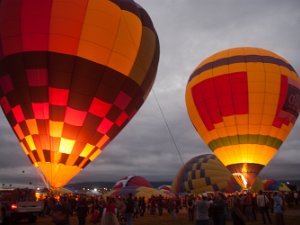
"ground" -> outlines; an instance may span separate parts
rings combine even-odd
[[[147,215],[144,217],[140,217],[134,220],[134,225],[171,225],[169,224],[176,225],[193,225],[196,223],[188,221],[187,214],[183,212],[179,214],[176,220],[172,219],[170,215],[165,212],[163,216],[159,217],[161,216],[155,215],[156,216]],[[289,209],[285,212],[284,216],[286,225],[299,225],[300,223],[300,208],[296,209]],[[51,225],[53,224],[50,217],[46,216],[47,217],[39,217],[36,224],[34,225]],[[247,221],[247,225],[259,225],[263,224],[260,216],[258,213],[258,221],[248,222]],[[74,215],[71,219],[70,224],[73,225],[77,225],[78,223],[77,219]],[[91,225],[94,223],[90,223],[88,219],[86,225]],[[274,224],[275,224],[274,215],[272,215],[273,223]],[[226,224],[228,225],[232,225],[232,223],[228,221]],[[25,222],[21,222],[18,224],[26,224]],[[100,223],[97,224],[100,225]]]

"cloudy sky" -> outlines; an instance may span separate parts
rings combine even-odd
[[[299,73],[300,69],[300,33],[299,29],[300,19],[300,0],[294,0],[194,0],[136,0],[150,15],[156,28],[160,42],[160,60],[156,79],[152,91],[138,113],[121,132],[106,148],[102,154],[75,178],[70,182],[93,181],[113,181],[124,176],[133,174],[144,176],[151,181],[172,180],[182,164],[180,157],[184,162],[197,155],[211,152],[205,145],[192,126],[187,113],[185,103],[185,90],[187,81],[192,71],[202,60],[219,51],[233,47],[247,46],[260,47],[270,50],[287,59]],[[0,116],[0,183],[26,183],[30,181],[38,185],[43,183],[25,155],[1,111]],[[300,179],[300,139],[300,120],[299,120],[280,150],[267,167],[263,169],[261,176],[271,178]],[[170,135],[166,125],[172,130]],[[177,148],[171,139],[174,138]]]

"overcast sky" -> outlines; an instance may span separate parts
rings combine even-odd
[[[185,90],[187,81],[194,68],[204,59],[217,52],[228,48],[246,46],[261,47],[273,51],[288,60],[299,74],[300,68],[300,32],[299,28],[300,20],[300,0],[294,0],[182,0],[136,0],[148,12],[156,28],[160,42],[160,58],[156,80],[150,94],[137,114],[96,160],[91,163],[76,177],[70,182],[93,181],[114,181],[124,176],[133,174],[143,176],[151,181],[172,180],[182,164],[178,153],[159,108],[158,102],[162,110],[182,158],[184,162],[197,155],[211,152],[198,135],[191,124],[186,110],[185,99]],[[1,110],[0,115],[0,183],[8,184],[12,183],[33,182],[33,184],[41,185],[42,181],[21,148]],[[261,176],[268,178],[300,179],[300,119],[274,158],[261,172]]]

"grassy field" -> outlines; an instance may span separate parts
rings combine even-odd
[[[170,215],[166,213],[162,216],[161,217],[157,215],[153,216],[147,215],[144,217],[140,217],[134,220],[134,225],[171,225],[169,224],[176,225],[193,225],[196,223],[188,221],[187,214],[183,212],[178,215],[177,219],[172,219]],[[299,225],[300,223],[300,208],[296,209],[290,209],[286,211],[284,216],[286,225]],[[49,225],[53,224],[50,217],[40,217],[37,221],[36,225]],[[247,222],[247,225],[259,225],[263,224],[262,219],[260,214],[257,214],[258,218],[258,221],[251,222]],[[77,225],[78,223],[77,219],[75,216],[71,218],[70,224],[73,225]],[[271,213],[273,224],[275,224],[274,216]],[[232,225],[231,221],[227,221],[226,225]],[[88,219],[86,225],[93,225],[93,223],[89,223]],[[25,224],[25,222],[21,222],[18,224]],[[100,223],[97,224],[100,225]]]

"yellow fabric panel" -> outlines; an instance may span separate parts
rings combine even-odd
[[[268,136],[270,132],[271,126],[269,125],[261,125],[259,131],[260,134],[263,135],[264,135]]]
[[[298,82],[298,85],[300,83],[299,78],[299,76],[297,75],[298,74],[293,71],[291,71],[291,75],[288,77],[290,77]]]
[[[238,48],[240,47],[236,48],[235,48],[227,50],[228,52],[228,57],[239,55],[245,55],[245,49],[243,48]]]
[[[249,114],[249,126],[252,125],[260,125],[262,120],[263,116],[262,114],[257,114],[251,113],[253,114]]]
[[[234,136],[238,135],[238,131],[236,126],[232,126],[230,127],[226,127],[226,131],[228,136]]]
[[[257,104],[253,103],[248,105],[249,107],[249,114],[263,114],[263,111],[265,103],[259,103]],[[263,96],[265,95],[262,95],[262,99],[264,99]]]
[[[262,73],[260,72],[264,71],[264,63],[260,62],[247,62],[246,64],[247,72],[248,74],[252,72],[255,73]],[[254,77],[256,77],[255,75]]]
[[[237,127],[238,135],[244,135],[250,133],[248,132],[249,128],[249,125],[248,124],[246,125],[238,125]]]
[[[188,183],[189,182],[184,182],[184,184],[185,190],[190,191],[190,189]]]
[[[260,71],[256,71],[256,72],[251,71],[247,71],[247,77],[248,83],[252,83],[252,82],[265,84],[266,76],[266,74],[264,70]]]
[[[236,122],[234,114],[233,116],[229,116],[223,117],[223,122],[225,127],[228,127],[235,126]]]
[[[266,77],[265,83],[266,81],[266,87],[271,84],[279,84],[278,88],[279,87],[280,87],[281,80],[281,76],[280,72],[268,72],[266,73],[265,74],[265,79]]]
[[[60,152],[59,152],[55,151],[57,152],[51,151],[51,163],[59,164],[58,163],[60,162],[62,153]]]
[[[80,172],[80,168],[79,168],[75,166],[67,166],[63,164],[58,164],[41,162],[37,162],[38,165],[41,170],[45,176],[47,180],[53,188],[59,188],[63,186],[70,181],[72,177],[73,177]]]
[[[137,59],[130,73],[129,77],[134,80],[137,84],[141,85],[144,80],[146,73],[148,70],[150,66],[155,52],[156,38],[156,37],[153,32],[149,28],[145,27],[143,27],[142,38],[141,44],[137,57]]]
[[[35,119],[28,119],[30,120],[26,120],[26,123],[29,131],[31,135],[40,133],[38,131],[38,129],[37,124]]]
[[[254,125],[250,123],[248,129],[249,127],[249,134],[258,134],[259,133],[260,135],[260,125]]]
[[[215,122],[214,127],[218,130],[223,128],[224,130],[224,123],[222,122],[218,123],[216,123]]]
[[[76,55],[77,53],[78,46],[81,29],[82,23],[85,13],[86,6],[87,4],[87,0],[77,0],[73,1],[53,1],[51,11],[50,29],[49,38],[49,50],[54,52],[58,52],[72,55]]]
[[[58,138],[62,137],[63,126],[64,124],[65,123],[61,122],[52,121],[50,119],[49,124],[49,128],[50,136],[53,137],[60,137]]]
[[[59,149],[59,152],[69,154],[72,152],[73,147],[75,143],[75,140],[65,139],[66,138],[61,138]]]
[[[248,125],[249,123],[249,117],[246,113],[246,115],[236,115],[236,123],[238,126],[241,125]]]
[[[239,144],[241,145],[230,146],[226,146],[219,148],[214,151],[214,153],[220,160],[221,158],[222,163],[226,166],[233,164],[242,163],[255,163],[263,165],[266,165],[272,158],[276,152],[277,150],[271,147],[267,146],[251,144]]]
[[[244,63],[238,63],[230,64],[228,65],[229,69],[229,73],[241,72],[246,71],[247,67],[246,68],[246,63],[242,62]]]
[[[221,128],[216,128],[216,132],[218,135],[218,137],[227,137],[228,135],[226,129],[223,127],[219,127]]]
[[[274,116],[264,115],[262,117],[261,124],[264,125],[270,125],[271,126],[274,120]]]
[[[104,135],[98,142],[96,145],[97,147],[101,148],[109,139],[110,138],[106,135]]]
[[[86,144],[86,145],[80,154],[81,157],[85,157],[88,156],[95,147],[94,145]]]
[[[112,51],[115,38],[118,31],[119,22],[121,14],[121,10],[113,3],[109,1],[103,1],[91,0],[88,4],[81,32],[80,41],[78,50],[77,55],[97,63],[104,65],[108,63],[111,52]],[[98,16],[101,15],[101,17]]]
[[[114,45],[109,61],[107,65],[112,68],[120,72],[125,75],[129,75],[130,72],[136,59],[140,44],[142,35],[142,25],[140,19],[135,15],[130,12],[126,11],[122,11],[117,35],[115,39]]]
[[[285,76],[293,78],[295,73],[291,71],[286,67],[282,66],[279,66],[280,70],[280,74],[281,74]]]
[[[271,73],[275,73],[280,74],[280,66],[276,64],[268,63],[264,63],[264,66],[266,74]]]
[[[278,107],[276,103],[278,102],[279,95],[266,93],[265,96],[265,102],[263,110],[263,114],[268,115],[275,115],[277,111],[277,107]]]
[[[249,97],[253,94],[259,95],[257,94],[262,94],[264,93],[266,88],[265,85],[264,81],[253,82],[249,82],[248,80],[248,89]],[[261,100],[263,100],[262,98]]]
[[[202,187],[207,185],[205,179],[206,178],[199,178],[201,179],[196,179],[192,180],[192,184],[194,188],[197,187]]]
[[[103,151],[101,149],[97,149],[90,157],[89,159],[92,161],[96,158],[97,158],[97,156]]]
[[[249,107],[251,107],[251,104],[263,104],[264,102],[264,93],[262,92],[252,92],[253,90],[252,88],[250,91],[249,89],[249,94],[247,95],[249,95],[248,99],[249,103]]]
[[[268,83],[266,86],[266,92],[272,94],[278,94],[279,96],[280,92],[280,82],[276,83]]]
[[[28,145],[31,150],[32,151],[36,150],[36,147],[34,143],[33,139],[31,135],[29,135],[25,137],[25,139]]]
[[[276,127],[274,127],[272,126],[269,132],[269,136],[274,137],[275,137],[277,138],[278,136],[279,131],[281,130]]]
[[[30,154],[29,153],[27,149],[23,143],[21,141],[20,144],[26,155]]]
[[[229,73],[229,69],[228,65],[226,65],[222,66],[214,67],[212,70],[214,78],[215,77],[219,76],[220,75],[228,74]]]

